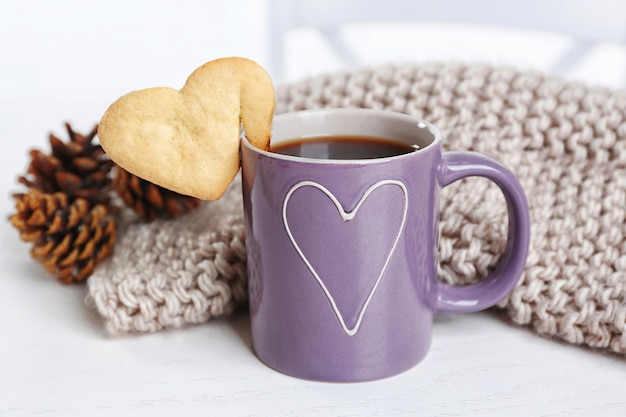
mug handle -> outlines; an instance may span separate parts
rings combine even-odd
[[[509,221],[508,239],[505,251],[494,270],[483,280],[475,284],[464,286],[453,286],[438,281],[437,312],[472,312],[482,310],[494,305],[506,296],[516,285],[524,269],[529,248],[530,234],[530,220],[528,204],[522,186],[512,173],[503,165],[491,158],[476,152],[457,151],[444,153],[442,158],[440,184],[444,187],[460,179],[471,176],[477,176],[484,177],[496,183],[503,192],[507,204]]]

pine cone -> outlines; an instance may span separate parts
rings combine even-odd
[[[16,197],[16,213],[9,218],[13,226],[19,231],[21,239],[27,242],[32,242],[31,256],[43,264],[47,271],[55,276],[60,282],[68,283],[84,281],[93,271],[95,266],[112,251],[116,234],[115,221],[108,214],[107,207],[99,203],[92,207],[86,198],[76,198],[70,203],[67,194],[60,192],[49,194],[33,189]]]
[[[74,131],[69,123],[65,124],[69,137],[69,142],[64,142],[52,133],[49,138],[53,154],[46,154],[38,150],[31,150],[30,154],[32,159],[27,170],[27,176],[20,176],[18,181],[29,188],[36,189],[46,193],[54,193],[60,191],[66,193],[70,201],[79,198],[85,198],[91,205],[107,203],[107,189],[110,185],[111,180],[109,174],[113,163],[104,152],[100,145],[93,142],[97,132],[97,125],[88,135],[83,135]]]
[[[138,214],[142,217],[150,221],[159,218],[175,218],[196,208],[200,205],[201,200],[190,196],[183,195],[159,186],[152,183],[132,174],[116,165],[113,182],[113,186],[126,205],[130,207]]]

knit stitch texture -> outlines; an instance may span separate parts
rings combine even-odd
[[[571,342],[622,354],[626,353],[626,92],[598,89],[532,73],[480,65],[423,64],[391,66],[320,76],[277,88],[277,113],[325,107],[358,107],[382,109],[410,114],[432,122],[443,132],[445,149],[481,151],[501,161],[517,175],[527,194],[531,212],[531,245],[526,269],[513,293],[498,305],[516,324],[530,326],[540,333]],[[122,224],[114,255],[102,264],[90,278],[88,300],[103,317],[107,333],[151,332],[167,328],[176,328],[228,314],[246,302],[245,254],[240,185],[235,182],[221,201],[207,204],[180,219],[147,224],[130,221]],[[486,179],[471,178],[444,188],[441,198],[440,279],[451,284],[465,284],[479,281],[494,267],[505,248],[507,229],[506,205],[500,190]]]

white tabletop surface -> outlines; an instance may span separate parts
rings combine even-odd
[[[98,315],[84,306],[86,286],[64,286],[51,279],[28,255],[28,247],[6,221],[0,221],[0,335],[0,416],[169,416],[173,415],[258,416],[611,416],[626,416],[626,361],[621,357],[595,352],[537,336],[530,330],[516,327],[493,311],[464,315],[440,315],[435,319],[433,348],[423,362],[408,372],[382,381],[354,384],[315,383],[284,376],[264,366],[252,353],[246,313],[180,331],[116,338],[105,337]],[[227,2],[161,1],[152,3],[112,1],[84,2],[65,0],[56,2],[0,0],[0,130],[3,152],[0,167],[0,218],[5,219],[14,209],[9,193],[19,188],[14,179],[26,167],[28,148],[47,148],[46,135],[51,131],[63,135],[62,121],[71,121],[77,129],[88,131],[112,101],[129,90],[157,85],[180,86],[188,73],[204,61],[221,56],[244,55],[268,65],[266,5],[264,1],[242,0]],[[448,59],[463,49],[462,59],[469,60],[474,49],[476,59],[548,70],[552,60],[538,60],[560,46],[561,38],[530,37],[512,56],[507,46],[488,54],[490,44],[481,30],[452,31],[425,25],[415,29],[421,37],[427,30],[441,48],[431,47],[414,59]],[[565,76],[599,84],[623,88],[626,61],[623,49],[605,45]],[[287,63],[287,80],[339,66],[324,55],[329,52],[310,32],[302,31],[287,38],[286,46],[292,50]],[[364,56],[369,64],[393,58],[388,49]],[[463,38],[483,39],[483,45],[463,46]],[[510,39],[521,39],[517,32]]]

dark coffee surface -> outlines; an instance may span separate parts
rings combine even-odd
[[[326,136],[303,139],[291,140],[272,146],[271,151],[276,153],[293,156],[317,159],[351,160],[360,159],[370,159],[387,157],[400,155],[412,152],[416,150],[416,148],[405,142],[383,138],[356,136]]]

